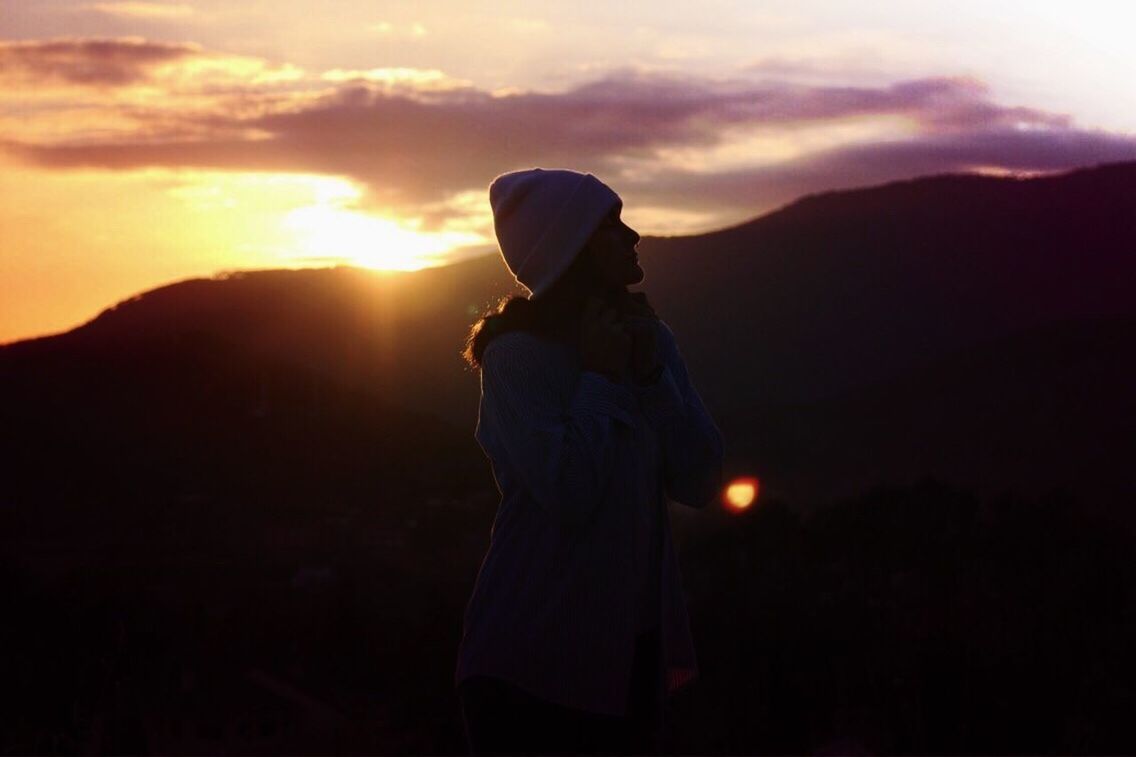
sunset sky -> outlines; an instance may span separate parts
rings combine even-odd
[[[545,2],[202,0],[0,0],[0,342],[69,329],[133,294],[171,281],[230,270],[345,264],[404,269],[438,264],[494,249],[486,186],[500,172],[537,165],[591,171],[624,196],[624,219],[645,235],[700,232],[747,220],[807,193],[950,171],[1041,172],[1136,158],[1136,3],[961,0],[955,2],[795,0],[788,2]]]

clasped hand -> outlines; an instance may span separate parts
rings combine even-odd
[[[602,373],[618,383],[630,379],[643,384],[657,371],[660,363],[657,346],[656,325],[657,317],[642,293],[630,293],[613,307],[597,297],[591,297],[585,305],[581,322],[581,356],[583,369]]]

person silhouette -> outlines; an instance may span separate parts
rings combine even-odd
[[[529,296],[507,296],[472,326],[462,355],[480,372],[481,394],[475,438],[488,458],[501,496],[490,532],[490,542],[465,611],[454,679],[470,754],[658,753],[663,748],[665,699],[699,675],[666,506],[667,498],[700,509],[717,496],[722,484],[723,437],[690,380],[670,327],[657,316],[644,293],[627,290],[645,277],[635,248],[641,236],[621,220],[622,199],[595,176],[570,170],[535,168],[499,175],[488,188],[496,235],[504,264]]]

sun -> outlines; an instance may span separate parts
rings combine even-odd
[[[351,207],[361,193],[351,182],[324,178],[314,190],[314,203],[294,209],[286,214],[285,225],[295,239],[298,255],[307,258],[343,262],[380,270],[416,270],[444,263],[448,253],[459,247],[476,244],[484,241],[479,235],[468,232],[447,231],[425,232],[415,229],[415,224],[370,213]]]

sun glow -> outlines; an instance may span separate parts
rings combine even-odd
[[[105,307],[133,295],[181,279],[212,276],[221,271],[342,266],[408,270],[441,265],[487,251],[485,228],[469,219],[485,216],[482,193],[469,197],[469,212],[460,197],[421,210],[440,222],[429,228],[417,218],[406,218],[396,209],[362,207],[360,186],[342,177],[299,173],[244,172],[157,168],[123,171],[96,169],[50,171],[0,159],[0,343],[69,329],[98,314]]]
[[[322,260],[347,263],[374,269],[395,270],[415,270],[445,263],[453,249],[483,242],[482,236],[470,232],[454,231],[422,232],[414,224],[364,212],[353,207],[361,195],[360,189],[348,181],[334,178],[319,178],[314,188],[314,204],[294,209],[286,214],[284,225],[294,236],[301,254],[307,261]]]

